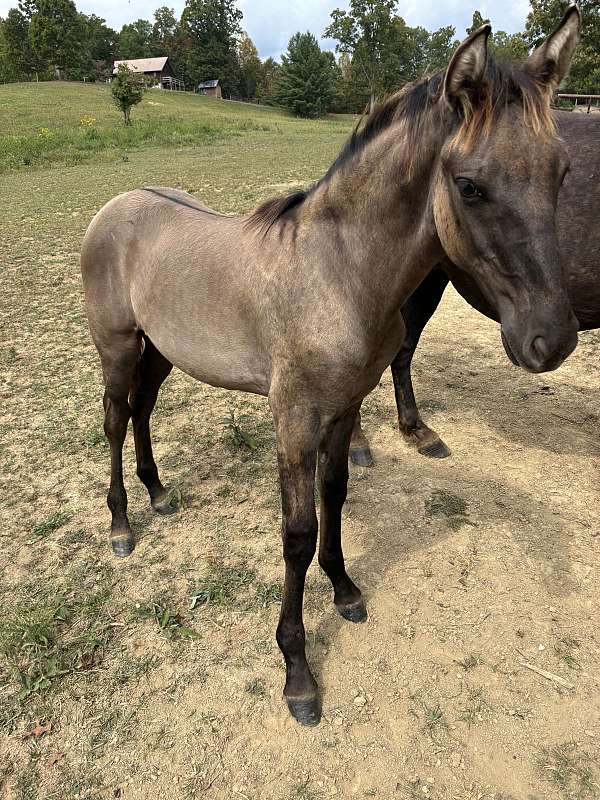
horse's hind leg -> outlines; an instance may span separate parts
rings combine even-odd
[[[374,462],[368,439],[362,429],[360,412],[356,418],[350,444],[350,458],[353,463],[359,466],[366,467],[371,467]]]
[[[150,430],[150,417],[155,405],[160,387],[171,371],[172,365],[156,348],[148,338],[144,337],[145,347],[139,363],[136,386],[130,399],[135,443],[138,476],[147,489],[153,509],[160,514],[171,514],[178,509],[169,503],[168,494],[160,480],[152,449]]]
[[[398,413],[398,420],[400,432],[408,443],[416,447],[420,454],[434,458],[444,458],[450,455],[450,451],[436,432],[428,427],[421,417],[417,406],[412,383],[411,370],[412,359],[423,331],[439,304],[449,279],[443,270],[436,267],[425,279],[401,309],[406,327],[406,338],[400,351],[391,365]]]
[[[341,538],[341,523],[342,509],[346,499],[348,476],[348,451],[358,406],[335,422],[320,445],[318,469],[321,504],[320,528],[319,563],[331,581],[334,591],[334,602],[340,614],[345,618],[353,622],[364,622],[367,617],[367,611],[360,591],[346,573]]]
[[[129,402],[129,395],[134,383],[140,351],[140,340],[137,332],[112,336],[109,342],[99,349],[102,363],[105,383],[104,403],[105,417],[104,430],[110,445],[111,461],[111,477],[107,503],[112,514],[111,543],[114,552],[117,556],[124,557],[130,555],[135,545],[134,539],[127,516],[127,497],[123,481],[122,450],[131,413]]]

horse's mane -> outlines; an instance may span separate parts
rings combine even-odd
[[[258,206],[248,219],[248,226],[266,233],[278,221],[302,204],[316,189],[329,181],[337,173],[349,167],[370,143],[396,122],[405,121],[406,145],[409,162],[418,154],[424,120],[431,110],[440,107],[438,103],[443,91],[445,70],[409,84],[377,105],[363,124],[361,119],[335,161],[323,177],[306,190],[297,191],[282,197],[270,199]],[[460,126],[454,140],[454,145],[465,150],[471,149],[479,137],[489,135],[495,122],[507,105],[517,102],[522,103],[525,121],[538,134],[554,135],[555,127],[550,104],[551,92],[547,86],[538,82],[523,66],[489,58],[484,82],[476,95],[467,91],[451,110]]]

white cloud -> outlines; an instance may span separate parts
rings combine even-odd
[[[309,30],[320,38],[330,19],[332,9],[347,7],[347,0],[286,0],[239,0],[239,5],[244,14],[243,26],[256,44],[262,57],[277,56],[286,49],[289,39],[295,32]],[[514,0],[510,4],[489,0],[400,0],[398,11],[410,25],[421,25],[431,30],[448,25],[454,25],[457,31],[457,37],[462,38],[467,27],[471,22],[473,10],[479,9],[484,17],[489,17],[495,30],[514,32],[523,28],[529,5],[528,0]],[[184,6],[184,0],[118,0],[76,0],[77,8],[86,13],[93,13],[106,19],[109,25],[118,29],[125,23],[141,18],[151,19],[154,9],[162,5],[174,7],[176,14],[180,14]],[[16,0],[0,0],[0,15],[5,15],[10,7],[16,6]],[[333,42],[324,42],[325,46],[333,48]]]

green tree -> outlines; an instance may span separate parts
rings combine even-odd
[[[186,72],[195,84],[201,81],[219,79],[225,95],[229,95],[236,90],[239,84],[239,67],[237,49],[237,39],[241,33],[240,22],[243,15],[236,5],[236,0],[187,0],[181,19],[182,34],[188,39],[186,54]]]
[[[126,125],[130,125],[130,120],[131,108],[141,102],[144,92],[144,84],[142,78],[131,70],[124,64],[120,64],[116,75],[113,79],[111,85],[111,93],[114,102],[124,115],[124,121]]]
[[[372,108],[377,96],[383,93],[389,83],[389,72],[396,69],[393,47],[398,38],[399,32],[395,14],[397,4],[395,0],[350,0],[350,7],[348,11],[337,9],[331,13],[332,22],[325,31],[325,36],[337,40],[336,52],[351,54],[356,75],[360,74],[367,88]]]
[[[32,77],[36,72],[41,70],[42,66],[38,61],[31,45],[29,37],[29,18],[19,9],[10,9],[2,25],[2,35],[3,43],[2,70],[9,80],[24,80]]]
[[[527,57],[530,49],[526,40],[522,33],[509,34],[503,31],[498,31],[493,34],[490,44],[490,50],[497,59],[524,61]]]
[[[0,82],[4,83],[12,81],[17,79],[16,71],[8,57],[8,48],[5,33],[5,20],[0,17]]]
[[[315,118],[323,115],[328,111],[333,100],[335,83],[335,62],[332,54],[322,52],[314,35],[308,32],[295,34],[289,41],[288,51],[282,58],[282,63],[274,90],[274,102],[290,111],[296,116]]]
[[[477,9],[473,14],[471,27],[467,28],[466,33],[469,35],[480,28],[489,21],[483,17],[481,13]]]
[[[458,47],[459,43],[456,39],[456,29],[452,26],[446,26],[429,34],[427,46],[427,65],[425,71],[430,74],[439,72],[447,67],[452,57],[454,50]]]
[[[107,78],[112,74],[112,64],[116,53],[117,33],[106,25],[105,20],[93,14],[89,15],[79,14],[79,19],[82,26],[84,43],[82,51],[81,76],[91,80]]]
[[[258,78],[256,93],[256,97],[258,101],[268,104],[272,103],[274,88],[280,69],[280,64],[270,57],[260,64],[261,65]]]
[[[255,99],[261,74],[261,69],[262,65],[256,48],[253,42],[247,34],[243,31],[238,42],[238,59],[240,72],[239,89],[241,97],[245,100],[250,100]]]
[[[489,51],[496,58],[502,60],[513,60],[522,61],[526,59],[529,53],[529,46],[523,34],[521,33],[509,34],[502,30],[493,32],[488,42]],[[466,30],[469,35],[490,20],[485,20],[479,11],[475,11],[473,15],[473,21],[471,27]]]
[[[165,6],[157,8],[154,14],[154,22],[152,30],[152,49],[155,56],[172,56],[177,34],[178,23],[173,10]]]
[[[120,59],[131,59],[146,58],[152,56],[152,43],[153,29],[151,23],[146,20],[140,19],[132,23],[124,25],[119,33],[118,42],[118,54]]]
[[[574,55],[569,76],[565,83],[565,89],[581,93],[600,93],[600,0],[579,0],[583,20],[581,41]],[[530,0],[531,10],[526,21],[525,39],[530,47],[537,47],[557,26],[570,4],[567,0]]]
[[[92,61],[97,62],[103,61],[106,62],[113,60],[115,54],[117,38],[117,33],[106,25],[106,21],[94,14],[88,15],[80,14],[80,19],[84,27],[86,40],[85,44],[87,52]]]
[[[35,11],[32,15],[29,25],[29,39],[33,50],[40,63],[55,68],[60,75],[64,74],[69,77],[76,77],[75,73],[80,70],[84,53],[84,44],[85,34],[75,4],[70,0],[35,0]]]

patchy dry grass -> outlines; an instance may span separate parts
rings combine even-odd
[[[558,787],[565,796],[574,800],[589,797],[597,797],[600,792],[600,778],[595,761],[577,742],[566,742],[543,749],[538,760],[539,767],[545,779]]]

